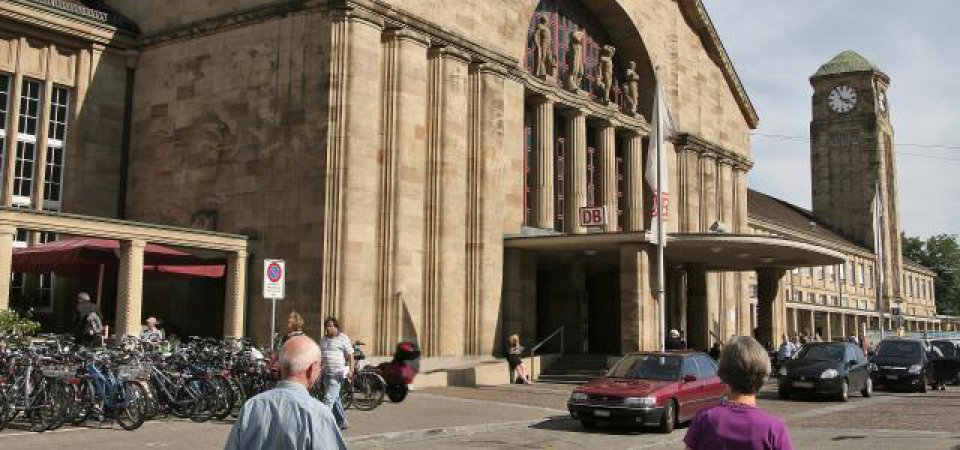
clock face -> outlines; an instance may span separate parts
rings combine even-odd
[[[828,106],[834,111],[838,113],[844,113],[848,112],[854,108],[857,102],[857,98],[856,91],[848,85],[840,85],[831,90],[828,96]]]

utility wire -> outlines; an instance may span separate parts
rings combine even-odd
[[[808,137],[774,134],[752,133],[753,136],[775,139],[793,142],[811,142]],[[960,146],[941,145],[931,144],[923,144],[895,143],[896,146],[907,147],[912,147],[943,150],[960,150]],[[960,162],[960,158],[956,158],[901,151],[896,154],[907,156],[945,161]]]

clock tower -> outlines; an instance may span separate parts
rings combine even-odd
[[[825,64],[809,79],[814,90],[812,101],[812,119],[810,127],[813,213],[845,237],[868,248],[874,249],[874,227],[872,209],[874,196],[879,192],[883,208],[880,232],[883,242],[884,310],[888,310],[890,302],[901,300],[902,260],[896,167],[893,145],[893,129],[890,122],[886,91],[890,81],[888,76],[859,54],[849,50],[841,53]]]

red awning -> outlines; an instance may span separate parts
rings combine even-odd
[[[100,271],[101,265],[114,271],[119,263],[119,252],[120,246],[118,240],[79,237],[73,237],[23,248],[14,249],[11,269],[15,272],[40,273],[53,273],[63,276],[96,276]],[[146,244],[144,251],[144,269],[146,273],[188,277],[218,278],[223,276],[224,266],[216,261],[199,258],[186,252],[156,244]]]

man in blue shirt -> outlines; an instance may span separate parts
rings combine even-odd
[[[284,343],[280,353],[281,374],[283,379],[274,389],[260,394],[247,401],[234,424],[225,446],[226,450],[279,449],[347,449],[340,430],[329,408],[309,395],[308,388],[314,384],[321,373],[320,350],[316,342],[306,336],[295,336]]]
[[[781,362],[788,360],[792,358],[797,349],[794,343],[789,340],[785,334],[782,338],[782,342],[778,350],[777,356],[777,360]]]

